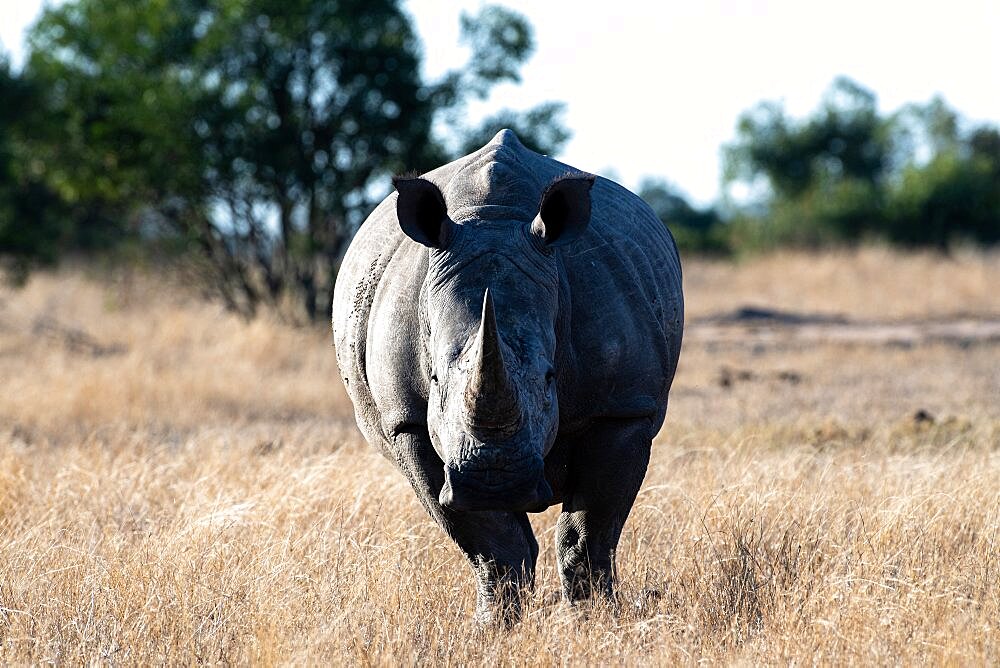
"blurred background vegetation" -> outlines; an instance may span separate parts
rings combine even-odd
[[[647,179],[638,191],[675,233],[679,246],[690,251],[727,255],[791,246],[809,248],[851,245],[870,241],[936,248],[946,252],[953,244],[995,244],[1000,241],[1000,132],[996,126],[969,124],[940,97],[925,104],[910,104],[889,115],[879,115],[875,94],[851,79],[839,78],[830,85],[814,114],[802,120],[789,118],[779,103],[763,102],[739,117],[735,141],[723,147],[723,196],[715,207],[701,211],[692,207],[662,179]]]
[[[526,111],[500,110],[477,125],[466,122],[469,103],[485,99],[497,84],[519,81],[519,71],[534,49],[531,25],[517,13],[495,5],[458,18],[471,55],[467,63],[432,82],[420,77],[422,46],[399,0],[316,2],[297,0],[73,0],[46,9],[29,35],[27,61],[19,71],[0,58],[0,264],[9,280],[23,281],[34,267],[52,264],[68,254],[182,260],[197,268],[202,281],[230,308],[249,317],[265,306],[277,306],[310,320],[326,319],[338,264],[356,228],[388,190],[391,173],[432,168],[482,145],[501,127],[512,127],[529,147],[555,156],[571,135],[562,120],[564,104],[551,100]],[[948,250],[953,244],[1000,242],[1000,133],[995,126],[969,123],[940,98],[881,115],[873,92],[848,79],[837,79],[809,118],[790,118],[779,103],[763,102],[738,118],[736,139],[724,148],[723,196],[713,208],[696,208],[661,174],[644,179],[638,191],[674,233],[683,251],[727,256],[791,245],[810,248],[878,241]]]

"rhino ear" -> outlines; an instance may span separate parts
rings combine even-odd
[[[393,184],[398,193],[396,205],[397,218],[401,229],[413,241],[432,248],[443,248],[447,245],[454,222],[449,219],[445,200],[439,188],[431,182],[419,177],[394,177]]]
[[[579,173],[558,178],[550,184],[543,194],[538,215],[532,223],[531,232],[548,246],[557,246],[569,243],[581,235],[589,223],[591,215],[591,202],[590,191],[595,179],[595,175]]]

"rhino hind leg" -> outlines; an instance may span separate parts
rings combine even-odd
[[[624,524],[632,507],[648,466],[653,430],[650,418],[622,420],[601,420],[579,437],[571,446],[573,452],[565,501],[556,526],[556,553],[564,597],[571,602],[592,598],[595,593],[611,600],[614,598],[615,554]]]
[[[459,512],[442,507],[437,500],[444,481],[443,464],[434,451],[426,430],[414,429],[399,434],[393,441],[393,452],[397,463],[410,482],[418,498],[428,513],[446,532],[463,552],[470,563],[476,580],[477,592],[476,621],[485,625],[509,626],[520,619],[522,591],[533,588],[535,566],[539,549],[526,513],[508,512]]]

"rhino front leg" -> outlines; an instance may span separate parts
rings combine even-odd
[[[590,598],[595,591],[610,599],[614,596],[615,554],[624,524],[632,507],[647,468],[653,433],[650,419],[604,420],[596,424],[571,445],[572,452],[566,498],[556,527],[556,551],[564,597],[571,602]]]
[[[526,513],[504,512],[459,512],[442,507],[438,501],[440,491],[444,483],[444,466],[432,447],[426,430],[415,429],[398,435],[394,441],[394,457],[411,484],[417,496],[429,514],[457,544],[472,566],[477,586],[476,620],[483,624],[509,625],[521,619],[521,590],[533,588],[535,564],[538,554],[538,546]]]

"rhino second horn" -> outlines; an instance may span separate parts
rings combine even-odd
[[[481,321],[475,345],[475,360],[465,395],[468,424],[476,431],[487,431],[496,436],[509,436],[518,428],[521,416],[516,389],[510,380],[503,357],[492,298],[488,288],[485,293]]]

